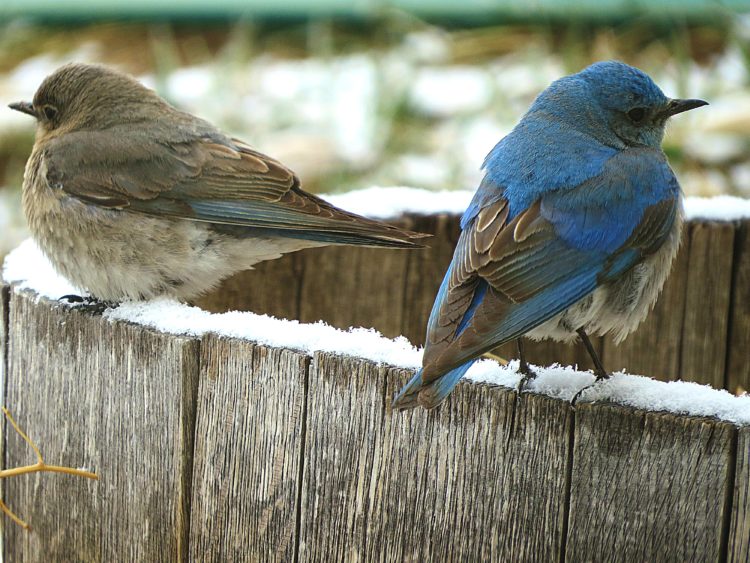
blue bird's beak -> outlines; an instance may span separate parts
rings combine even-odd
[[[670,117],[674,115],[700,107],[708,105],[708,102],[698,99],[671,99],[663,111],[663,115],[666,117]]]

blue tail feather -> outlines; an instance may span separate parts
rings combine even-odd
[[[453,389],[475,361],[471,360],[448,372],[428,385],[423,385],[421,368],[399,392],[394,399],[392,405],[394,409],[403,410],[421,406],[430,409],[439,405]]]

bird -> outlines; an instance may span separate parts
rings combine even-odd
[[[43,80],[31,102],[12,103],[8,107],[34,117],[37,123],[35,142],[23,174],[22,205],[32,236],[59,273],[90,294],[91,301],[116,302],[167,297],[188,301],[214,288],[222,279],[261,262],[301,249],[334,244],[392,248],[417,248],[422,235],[346,212],[301,189],[299,178],[287,167],[201,119],[177,109],[129,75],[103,65],[73,63],[61,67]]]
[[[645,72],[618,61],[599,61],[575,74],[558,79],[539,94],[521,120],[488,154],[482,166],[484,175],[460,223],[461,231],[451,262],[442,281],[428,319],[422,366],[396,395],[391,406],[398,411],[419,406],[429,409],[439,406],[474,362],[483,354],[504,343],[517,340],[519,351],[519,370],[523,376],[518,390],[535,375],[525,359],[521,337],[567,342],[582,341],[593,360],[597,380],[609,377],[588,336],[612,333],[618,343],[639,325],[653,306],[667,278],[680,243],[683,215],[681,189],[661,147],[668,118],[708,104],[700,99],[669,99]]]

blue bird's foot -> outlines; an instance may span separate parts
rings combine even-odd
[[[525,358],[525,352],[523,342],[519,337],[516,341],[519,354],[519,365],[518,372],[523,375],[516,389],[516,392],[519,396],[523,392],[527,384],[534,379],[538,375],[535,371],[531,369]]]
[[[115,309],[119,304],[114,302],[102,301],[90,296],[83,296],[72,294],[68,294],[59,298],[58,301],[63,302],[67,302],[67,304],[78,311],[93,315],[101,315],[108,309]]]
[[[596,379],[592,384],[587,385],[582,388],[575,394],[570,403],[572,407],[575,407],[577,401],[581,396],[583,392],[596,386],[600,382],[610,377],[611,375],[602,370],[601,373],[598,369],[594,371]]]
[[[574,396],[571,401],[571,406],[575,407],[577,401],[585,390],[593,387],[600,381],[609,378],[610,374],[605,369],[588,336],[583,328],[579,328],[577,332],[583,343],[593,362],[595,367],[594,372],[596,378],[595,382],[580,389]]]

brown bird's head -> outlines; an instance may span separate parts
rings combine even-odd
[[[43,81],[35,94],[32,102],[20,102],[9,104],[10,108],[35,117],[38,123],[38,136],[46,137],[72,131],[102,129],[121,124],[142,121],[153,117],[155,108],[170,107],[157,94],[129,76],[104,66],[73,63],[61,67]]]

